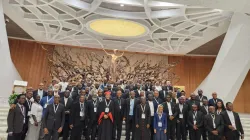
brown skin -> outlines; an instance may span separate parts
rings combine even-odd
[[[171,97],[168,95],[167,94],[166,101],[166,102],[170,102],[171,101]],[[174,119],[174,116],[170,116],[169,119],[172,120]]]
[[[80,104],[81,103],[84,103],[85,99],[85,96],[83,95],[81,95],[79,99]],[[74,126],[72,125],[71,125],[69,126],[71,130]]]
[[[229,103],[226,108],[227,108],[228,111],[233,111],[233,104],[231,103]],[[227,127],[233,131],[234,130],[237,130],[231,125],[230,125]]]
[[[43,90],[44,86],[44,84],[42,83],[39,84],[39,89],[42,90]]]
[[[141,105],[145,106],[146,102],[146,98],[141,98]],[[148,123],[146,127],[149,128],[150,126]],[[137,124],[136,127],[139,128],[139,124]]]
[[[193,105],[192,107],[193,111],[197,111],[198,108],[197,105]],[[197,125],[194,125],[193,128],[195,130],[199,129],[198,128]]]
[[[209,113],[214,114],[215,112],[215,107],[213,106],[211,106],[208,108],[209,112]],[[218,131],[216,130],[212,130],[214,131],[210,131],[215,135],[218,135]]]
[[[105,96],[106,100],[110,100],[111,96],[110,94],[106,94]],[[105,114],[104,117],[104,119],[108,119],[108,115]]]

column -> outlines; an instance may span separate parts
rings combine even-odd
[[[9,97],[9,96],[12,92],[13,84],[14,80],[21,80],[21,78],[14,65],[11,60],[9,47],[5,24],[4,14],[3,9],[3,0],[0,0],[0,88],[0,98],[4,98]],[[0,106],[2,103],[3,102],[0,102]]]
[[[228,30],[220,50],[217,57],[214,65],[210,73],[197,89],[203,89],[205,95],[211,97],[211,92],[217,92],[219,98],[221,98],[226,102],[233,102],[250,68],[250,17],[245,14],[241,13],[234,13],[234,14],[231,20],[231,23]]]

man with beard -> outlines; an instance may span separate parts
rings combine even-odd
[[[176,136],[175,132],[176,126],[176,119],[175,117],[177,116],[174,116],[175,112],[175,103],[171,102],[171,98],[170,95],[167,95],[166,98],[166,102],[162,103],[163,107],[164,114],[165,112],[166,114],[168,119],[167,120],[168,124],[167,122],[167,131],[168,129],[167,138],[168,140],[171,139],[171,140],[175,140],[175,136]]]
[[[205,96],[204,97],[203,92],[200,88],[198,91],[198,95],[196,96],[196,100],[200,102],[200,106],[204,105],[203,104],[203,99],[204,99],[208,100],[207,96]]]
[[[211,140],[220,140],[222,139],[222,135],[224,130],[224,123],[223,119],[221,115],[217,115],[215,112],[215,108],[214,106],[210,106],[209,109],[209,114],[207,115],[205,115],[204,120],[204,127],[208,133],[208,139]]]
[[[181,96],[179,99],[179,104],[178,102],[175,106],[175,111],[176,111],[174,115],[176,117],[177,121],[177,125],[176,132],[177,140],[186,140],[186,131],[187,133],[186,128],[187,119],[188,111],[188,107],[185,103],[185,96]]]
[[[163,102],[164,100],[165,102],[166,97],[168,93],[167,88],[166,90],[166,86],[163,86],[161,91],[159,92],[159,96]]]
[[[141,104],[137,105],[135,118],[136,130],[135,139],[138,140],[150,140],[150,130],[149,128],[151,123],[150,120],[151,115],[150,112],[150,108],[148,104],[146,104],[146,99],[145,97],[141,97]]]
[[[87,111],[89,112],[87,112],[89,116],[88,129],[88,134],[91,134],[91,140],[95,140],[97,129],[97,109],[100,103],[100,102],[97,98],[97,93],[93,92],[91,93],[92,99],[88,100],[87,103]]]
[[[192,109],[192,107],[194,104],[197,105],[197,109],[200,110],[200,101],[198,101],[197,102],[195,93],[192,93],[191,95],[191,99],[187,101],[187,103],[189,111],[193,110]]]
[[[124,119],[125,103],[125,99],[121,98],[122,92],[123,91],[119,90],[116,93],[116,97],[114,98],[113,99],[115,106],[115,116],[116,120],[115,118],[114,133],[114,140],[116,136],[116,140],[120,140],[121,139],[122,125],[123,120],[126,120]],[[117,131],[117,136],[116,134]]]
[[[114,111],[115,113],[114,107],[114,103],[111,99],[111,92],[106,92],[105,95],[105,100],[99,104],[97,111],[98,121],[99,126],[98,127],[98,140],[112,140],[113,134],[114,116]]]

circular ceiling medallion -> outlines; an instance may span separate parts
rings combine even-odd
[[[99,19],[97,20],[92,21],[87,25],[89,25],[89,29],[90,29],[95,32],[104,35],[112,36],[117,37],[138,37],[146,34],[148,31],[147,27],[139,23],[133,21],[118,19]]]

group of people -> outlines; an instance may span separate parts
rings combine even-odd
[[[65,140],[79,140],[83,137],[87,140],[121,140],[122,128],[123,122],[125,122],[126,136],[126,140],[186,140],[188,136],[190,140],[206,140],[233,140],[244,139],[244,133],[238,113],[233,111],[233,104],[227,101],[225,109],[222,99],[217,98],[217,93],[212,93],[212,98],[208,100],[203,94],[203,90],[198,90],[198,95],[192,93],[188,99],[185,95],[185,91],[175,90],[169,81],[162,85],[156,82],[154,85],[148,81],[144,83],[140,83],[124,85],[121,83],[108,84],[107,79],[101,84],[93,84],[82,82],[77,83],[73,82],[69,83],[65,82],[56,83],[54,80],[46,92],[44,89],[44,84],[40,83],[39,87],[36,91],[28,87],[25,94],[18,95],[15,104],[11,105],[8,116],[8,140],[38,140],[42,139],[49,140],[58,140],[60,136]]]

